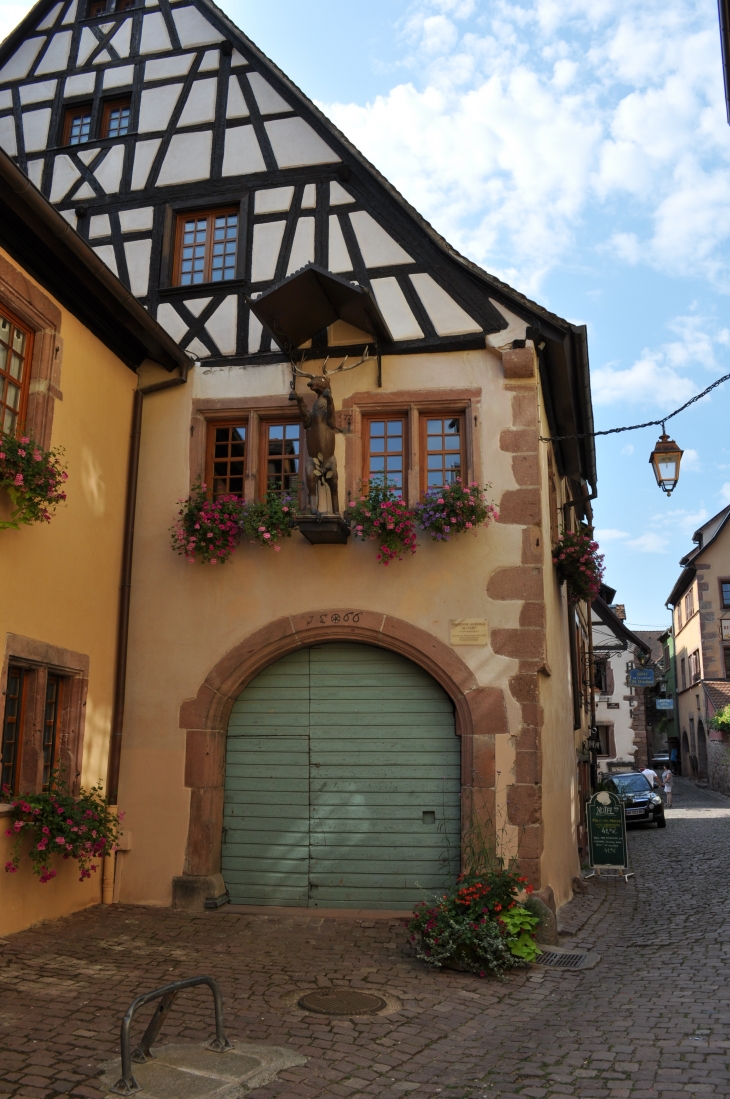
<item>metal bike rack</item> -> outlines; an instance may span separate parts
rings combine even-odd
[[[179,992],[200,985],[208,985],[214,998],[216,1037],[206,1044],[205,1048],[215,1052],[223,1053],[233,1048],[223,1032],[222,996],[217,982],[209,976],[202,976],[171,983],[136,998],[125,1013],[121,1026],[121,1050],[122,1076],[110,1090],[117,1095],[128,1096],[142,1090],[132,1073],[132,1062],[143,1064],[154,1058],[151,1049]],[[130,1047],[130,1030],[132,1021],[137,1011],[146,1004],[158,999],[160,1001],[139,1045],[131,1052]]]

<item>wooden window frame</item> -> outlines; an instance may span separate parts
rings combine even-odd
[[[723,649],[723,656],[724,662],[725,678],[730,679],[730,647],[725,646]]]
[[[345,487],[345,504],[361,495],[366,465],[367,445],[367,424],[373,419],[401,416],[407,420],[408,458],[405,468],[403,498],[408,506],[414,506],[422,497],[422,471],[421,423],[430,417],[463,416],[462,477],[464,481],[482,483],[482,468],[480,444],[481,389],[443,389],[356,393],[344,399],[342,409],[337,413],[338,425],[345,437],[345,475],[341,480]]]
[[[399,420],[403,423],[402,442],[402,455],[403,467],[401,472],[402,490],[404,496],[407,491],[411,449],[410,444],[410,427],[408,411],[394,412],[382,413],[378,412],[362,414],[362,464],[361,479],[363,487],[369,482],[372,475],[370,469],[370,424],[377,421],[392,422]]]
[[[609,759],[615,758],[616,754],[615,743],[615,735],[613,723],[605,722],[606,721],[597,723],[597,731],[602,728],[607,729],[607,746],[608,750],[606,753],[599,751],[598,758]]]
[[[65,677],[54,672],[47,672],[43,721],[43,736],[42,740],[43,760],[42,790],[47,791],[50,787],[50,779],[58,765],[60,746],[60,729],[63,710],[63,701]],[[56,685],[56,699],[50,700],[48,696],[51,684]],[[48,715],[48,707],[53,700],[53,716],[50,722]],[[51,727],[50,744],[47,741],[49,726]]]
[[[131,133],[131,96],[127,95],[103,101],[102,108],[101,139],[106,139],[110,137],[117,138],[125,137]],[[128,107],[130,112],[130,125],[125,134],[109,135],[109,129],[111,112],[118,107]]]
[[[459,419],[461,423],[461,430],[459,434],[461,442],[459,451],[461,463],[460,468],[462,484],[469,484],[469,477],[464,475],[468,468],[468,463],[466,453],[465,426],[465,412],[443,412],[432,410],[429,414],[419,414],[419,473],[420,493],[422,497],[428,489],[428,476],[429,472],[427,443],[428,435],[428,419]],[[445,455],[449,452],[442,449],[441,454]],[[431,486],[434,488],[443,486]]]
[[[15,432],[25,429],[34,359],[34,330],[17,316],[13,310],[7,308],[0,298],[0,314],[26,336],[26,342],[23,359],[23,373],[20,384],[20,395],[16,418]],[[5,385],[8,380],[13,381],[10,370],[0,371],[0,438],[3,434],[6,404],[5,399]],[[12,334],[11,336],[8,364],[12,355]]]
[[[94,136],[91,129],[93,121],[93,102],[88,101],[86,102],[66,107],[64,111],[63,120],[62,142],[61,143],[63,147],[72,147],[94,140]],[[89,134],[85,140],[71,145],[71,130],[74,119],[82,114],[88,113],[90,120],[90,125]]]
[[[240,499],[245,500],[246,478],[249,466],[249,453],[250,443],[248,426],[249,422],[249,416],[211,421],[207,424],[206,437],[206,449],[204,482],[207,486],[208,495],[210,499],[214,499],[217,494],[214,493],[214,471],[216,438],[215,434],[217,429],[226,428],[246,428],[246,437],[244,445],[244,464],[243,489]]]
[[[700,650],[698,648],[689,654],[689,673],[692,685],[700,681],[702,677],[701,671]]]
[[[21,773],[25,723],[26,719],[26,707],[28,680],[26,670],[23,666],[14,662],[9,665],[5,679],[5,687],[3,694],[2,723],[0,727],[0,802],[6,795],[2,792],[7,785],[9,789],[9,794],[14,797],[18,792]],[[20,678],[20,688],[18,694],[18,706],[14,724],[15,734],[15,754],[11,774],[6,776],[4,772],[5,765],[3,759],[5,749],[6,729],[9,718],[7,713],[9,682],[12,676],[17,674]]]
[[[234,282],[238,275],[241,241],[241,227],[242,221],[240,204],[230,203],[222,206],[194,208],[175,211],[173,228],[174,242],[171,286],[191,290],[201,286],[224,286],[228,283]],[[209,221],[206,236],[204,261],[205,267],[203,281],[182,284],[182,272],[184,223],[186,219],[193,218],[200,219],[204,217]],[[214,243],[213,234],[215,217],[233,215],[237,217],[236,245],[234,275],[232,279],[212,280],[213,247]]]
[[[726,603],[724,600],[723,584],[730,586],[730,577],[720,577],[718,580],[718,584],[720,603],[720,607],[723,609],[730,609],[730,600]]]
[[[282,424],[289,425],[299,424],[299,454],[298,489],[294,498],[299,505],[306,498],[305,468],[307,455],[305,431],[298,413],[296,415],[260,416],[259,423],[258,442],[259,446],[257,492],[257,499],[265,501],[268,491],[268,460],[269,454],[267,444],[268,430],[270,426]]]

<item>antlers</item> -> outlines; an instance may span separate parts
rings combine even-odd
[[[293,361],[291,363],[294,376],[305,377],[311,380],[320,377],[328,378],[339,372],[353,369],[371,359],[368,346],[364,350],[361,359],[357,362],[349,366],[345,366],[349,357],[348,355],[337,368],[328,372],[326,368],[330,355],[325,360],[321,375],[316,375],[308,373],[299,369]]]

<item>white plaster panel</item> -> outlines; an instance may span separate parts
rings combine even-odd
[[[111,244],[98,246],[93,249],[96,254],[115,275],[118,275],[118,271],[116,259],[113,246]]]
[[[486,338],[488,344],[498,349],[511,348],[514,339],[525,339],[528,322],[509,310],[502,304],[490,298],[490,303],[504,318],[508,323],[507,327],[498,332],[488,334]]]
[[[86,73],[71,76],[66,79],[64,90],[64,97],[69,97],[79,95],[93,94],[95,86],[95,73]]]
[[[75,22],[76,18],[76,13],[78,4],[78,0],[73,0],[63,20],[63,25],[71,24]]]
[[[196,54],[189,54],[147,61],[145,65],[145,81],[165,79],[176,76],[183,76],[188,73]]]
[[[103,214],[90,217],[89,236],[90,240],[102,237],[106,237],[111,235],[111,228],[109,215]]]
[[[112,58],[107,49],[103,49],[93,60],[92,64],[97,65],[106,64],[107,62],[111,62]]]
[[[37,30],[48,30],[54,25],[63,6],[62,2],[53,6],[42,22],[38,24]]]
[[[329,252],[328,269],[334,273],[348,272],[353,270],[353,264],[345,240],[338,216],[330,214],[329,221]]]
[[[131,188],[133,190],[144,189],[153,162],[161,143],[161,139],[157,138],[136,143]]]
[[[302,118],[295,117],[266,122],[265,125],[279,168],[283,168],[340,162],[340,158],[315,132]]]
[[[261,339],[263,330],[263,325],[253,313],[249,311],[248,347],[249,354],[253,354],[259,351],[261,343]]]
[[[85,181],[75,193],[74,197],[76,200],[93,199],[97,197],[95,192],[91,186]]]
[[[45,54],[37,66],[36,75],[40,75],[62,71],[67,68],[72,36],[71,30],[60,32],[54,35]]]
[[[119,218],[122,233],[128,232],[145,231],[153,228],[154,207],[143,207],[129,210],[119,211]]]
[[[183,87],[181,82],[168,85],[144,90],[141,96],[138,132],[144,132],[160,131],[166,129],[176,105]]]
[[[94,170],[95,178],[107,194],[117,193],[119,189],[124,162],[124,145],[120,144],[112,147],[99,167]]]
[[[87,166],[93,161],[100,151],[98,147],[97,148],[85,149],[76,154],[81,161]]]
[[[316,194],[316,184],[307,184],[304,189],[302,201],[302,209],[312,209],[316,208],[317,195]]]
[[[252,265],[252,282],[268,281],[274,278],[282,241],[286,225],[285,220],[259,224],[254,227]]]
[[[107,22],[107,23],[100,25],[99,29],[105,34],[109,33],[113,28],[115,24],[112,22]]]
[[[0,82],[22,78],[26,76],[45,41],[45,36],[25,40],[0,70]]]
[[[44,163],[44,159],[38,159],[27,161],[27,173],[30,180],[39,190],[41,186]]]
[[[267,115],[292,111],[291,105],[285,101],[263,77],[258,72],[252,72],[246,75],[253,91],[257,104],[262,115]]]
[[[51,116],[51,108],[45,108],[34,111],[25,112],[22,117],[25,149],[30,152],[45,150],[48,140],[48,134]]]
[[[358,211],[349,215],[351,220],[365,264],[369,267],[375,267],[414,262],[412,258],[382,227],[367,211]]]
[[[215,121],[215,111],[217,84],[217,78],[209,78],[202,80],[198,80],[193,83],[180,119],[178,123],[179,127],[195,125]]]
[[[423,337],[423,333],[396,278],[389,277],[380,279],[374,279],[371,283],[377,302],[394,340],[418,339]]]
[[[353,203],[355,200],[337,181],[330,182],[330,204],[333,206]]]
[[[464,310],[427,272],[409,276],[439,336],[457,335],[482,332],[482,327]]]
[[[163,186],[208,179],[210,175],[210,165],[212,146],[212,131],[205,131],[199,133],[174,135],[171,140],[157,180],[157,186]]]
[[[186,346],[185,350],[191,353],[198,360],[210,357],[211,353],[209,349],[196,337]]]
[[[188,325],[180,316],[170,303],[163,303],[158,306],[157,315],[157,320],[173,339],[178,342],[183,338],[188,329]]]
[[[152,243],[151,239],[131,241],[125,242],[124,246],[130,282],[131,293],[137,297],[143,297],[147,294],[149,282],[151,249]]]
[[[163,52],[172,48],[168,32],[162,15],[159,11],[147,14],[143,18],[143,24],[140,48],[140,54]]]
[[[17,155],[17,139],[14,119],[12,115],[8,115],[0,118],[0,146],[8,155],[13,156]]]
[[[266,166],[253,128],[250,124],[226,130],[224,156],[222,170],[222,176],[232,176],[245,175],[266,171]]]
[[[314,260],[315,234],[315,219],[311,216],[299,218],[295,232],[287,275],[291,274]]]
[[[134,76],[134,66],[125,66],[113,67],[104,71],[103,78],[103,88],[120,87],[132,85]]]
[[[74,210],[60,211],[62,217],[70,224],[72,228],[77,229],[77,218],[75,214]]]
[[[12,92],[9,90],[0,91],[0,110],[8,109],[12,107]]]
[[[294,193],[294,186],[286,186],[256,192],[255,199],[255,214],[262,214],[289,211]]]
[[[232,53],[231,64],[233,66],[248,66],[248,62],[235,48]]]
[[[208,320],[205,325],[207,331],[214,341],[222,354],[234,354],[236,349],[237,311],[238,304],[236,295],[226,297]]]
[[[182,47],[186,48],[216,43],[224,40],[224,36],[213,27],[208,21],[195,7],[188,6],[181,8],[173,9],[173,17]]]
[[[99,42],[88,27],[83,27],[80,39],[76,63],[76,67],[80,67],[84,65],[91,54],[98,46]]]
[[[133,19],[127,18],[117,32],[110,41],[110,45],[119,55],[122,58],[128,57],[130,52],[131,33],[133,24]]]
[[[22,86],[19,91],[21,104],[23,105],[50,100],[54,97],[57,85],[57,80],[53,80]]]
[[[199,317],[200,315],[213,298],[208,297],[206,298],[200,298],[187,300],[183,303],[194,316]]]
[[[231,76],[229,82],[226,117],[230,119],[242,117],[248,117],[250,112],[247,106],[238,80],[235,76]]]
[[[205,52],[198,69],[199,72],[216,70],[219,68],[220,50],[210,50]]]

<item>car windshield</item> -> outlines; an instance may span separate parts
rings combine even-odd
[[[628,775],[614,776],[613,780],[620,794],[635,793],[644,793],[651,789],[650,785],[644,775],[640,774],[626,774]]]

